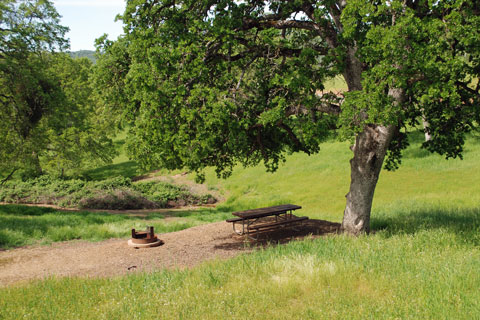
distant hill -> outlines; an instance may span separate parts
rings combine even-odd
[[[95,52],[96,51],[88,50],[78,50],[80,51],[69,52],[70,56],[73,58],[81,58],[85,57],[87,58],[95,64],[96,63]]]

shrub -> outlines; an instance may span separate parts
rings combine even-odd
[[[46,175],[26,181],[10,181],[0,188],[0,201],[10,203],[30,203],[53,204],[65,207],[72,207],[79,206],[80,208],[97,209],[146,209],[171,207],[183,205],[214,203],[216,199],[210,195],[194,195],[184,186],[177,186],[166,182],[152,181],[132,183],[131,179],[123,177],[115,177],[100,181],[86,181],[78,179],[62,180]]]
[[[89,183],[92,184],[94,189],[107,190],[111,190],[119,188],[130,187],[132,184],[131,179],[129,178],[118,176],[119,177],[115,177],[104,180],[92,182]]]
[[[160,205],[143,197],[140,193],[129,190],[115,190],[113,191],[103,192],[90,197],[84,198],[78,202],[78,206],[83,209],[105,209],[114,210],[145,209],[153,209],[161,207]]]

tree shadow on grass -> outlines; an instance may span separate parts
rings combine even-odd
[[[8,205],[0,205],[0,214],[3,215],[16,215],[35,216],[39,216],[52,213],[56,211],[54,208],[46,207],[29,206],[10,204]]]
[[[106,165],[95,169],[89,170],[84,172],[84,175],[90,179],[98,181],[107,179],[113,177],[121,176],[127,178],[132,178],[139,174],[139,169],[138,165],[136,161],[126,161],[121,163]]]
[[[89,225],[90,224],[99,224],[126,221],[125,220],[139,219],[139,217],[133,217],[126,215],[114,215],[104,212],[70,211],[60,211],[52,208],[24,206],[18,205],[2,205],[0,208],[0,229],[20,230],[24,232],[28,230],[32,231],[36,229],[45,230],[51,227],[68,226],[68,225],[75,226],[81,224]]]
[[[371,222],[371,228],[373,232],[378,232],[387,237],[405,234],[416,234],[423,231],[436,230],[443,230],[449,233],[453,233],[464,242],[476,245],[480,245],[480,208],[468,209],[452,209],[430,208],[420,208],[418,209],[408,210],[408,212],[398,212],[377,216],[373,216]]]
[[[407,159],[409,158],[416,159],[429,157],[433,154],[420,146],[425,142],[425,133],[419,130],[408,132],[408,140],[410,145],[407,149],[403,151],[403,158]]]

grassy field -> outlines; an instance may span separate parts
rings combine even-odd
[[[423,135],[416,133],[412,135],[412,145],[405,153],[402,166],[395,172],[382,172],[375,196],[372,217],[373,234],[358,238],[335,236],[314,240],[309,239],[246,254],[227,261],[212,261],[190,270],[160,270],[154,273],[104,279],[58,278],[0,289],[0,319],[50,319],[60,317],[64,319],[361,319],[480,319],[480,162],[480,141],[473,137],[468,140],[463,160],[446,160],[418,149]],[[302,205],[301,215],[340,222],[349,180],[349,159],[351,155],[347,143],[330,142],[323,145],[320,153],[314,156],[294,155],[274,174],[265,173],[263,167],[239,168],[228,180],[218,180],[211,171],[207,173],[207,183],[213,188],[224,190],[228,200],[215,210],[178,213],[178,223],[196,224],[224,219],[234,210],[289,202]],[[83,229],[89,230],[108,225],[120,230],[133,222],[144,223],[150,219],[161,229],[163,215],[158,213],[144,219],[104,214],[75,214],[65,220],[80,219],[90,216],[92,220],[85,219]],[[45,216],[59,214],[46,210]],[[119,232],[117,236],[127,236]]]

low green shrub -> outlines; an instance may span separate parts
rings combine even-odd
[[[142,208],[145,209],[154,209],[163,207],[161,203],[154,202],[147,199],[138,192],[127,190],[116,190],[103,192],[81,199],[78,203],[78,207],[82,209],[108,209],[125,210]]]
[[[161,201],[165,199],[171,199],[175,200],[183,196],[190,194],[185,186],[178,186],[170,184],[166,182],[150,181],[144,182],[139,182],[133,185],[133,189],[141,193],[146,195],[150,200],[155,201]]]
[[[187,187],[174,185],[166,182],[152,181],[147,181],[145,182],[138,182],[132,185],[133,189],[143,194],[147,199],[160,204],[165,207],[170,207],[180,205],[191,205],[213,203],[217,201],[211,194],[203,195],[198,195],[191,193]]]
[[[116,177],[115,177],[99,181],[93,181],[89,183],[92,183],[95,187],[95,189],[108,190],[112,190],[120,188],[130,187],[132,186],[132,182],[130,178],[122,177],[123,176],[118,176]]]
[[[130,178],[120,176],[98,181],[86,181],[78,179],[62,180],[46,175],[26,181],[10,181],[0,187],[0,202],[14,203],[52,204],[64,207],[78,207],[88,209],[149,209],[213,203],[217,200],[212,195],[198,195],[191,193],[186,186],[177,186],[163,181],[132,182]]]

